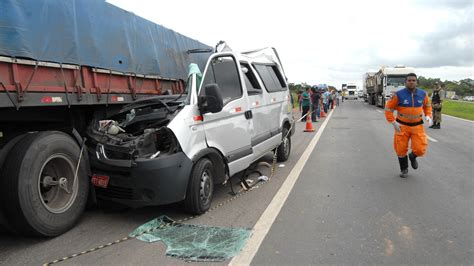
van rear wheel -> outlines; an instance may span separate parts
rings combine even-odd
[[[210,160],[206,158],[201,158],[194,166],[190,178],[187,190],[186,197],[184,202],[186,211],[195,214],[202,214],[209,210],[213,196],[214,192],[214,179],[213,164]]]
[[[277,160],[278,162],[282,162],[287,161],[290,155],[291,151],[291,137],[289,131],[289,129],[285,127],[282,132],[282,143],[278,146],[277,153]]]

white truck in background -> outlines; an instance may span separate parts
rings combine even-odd
[[[408,67],[402,65],[398,65],[394,67],[388,67],[382,66],[379,71],[374,74],[366,73],[363,84],[366,86],[368,96],[367,97],[369,104],[376,105],[380,107],[384,108],[386,101],[390,98],[392,94],[401,89],[405,87],[405,79],[408,73],[414,73],[414,68]]]
[[[348,83],[346,89],[345,99],[353,99],[357,100],[358,98],[357,85],[356,85],[353,83]]]

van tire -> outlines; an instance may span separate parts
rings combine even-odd
[[[291,137],[289,133],[289,129],[286,127],[284,127],[282,131],[282,134],[283,142],[278,146],[277,151],[277,160],[278,162],[282,162],[287,161],[290,155],[291,151]],[[286,140],[284,139],[285,137],[286,135]]]
[[[214,192],[214,178],[213,165],[212,161],[206,158],[201,158],[194,166],[190,178],[187,190],[186,197],[184,202],[186,211],[193,214],[202,214],[209,210],[212,200]]]
[[[82,215],[88,197],[88,180],[86,164],[82,161],[78,170],[77,185],[73,187],[71,183],[79,157],[80,149],[76,142],[68,135],[62,132],[54,131],[45,131],[31,134],[24,137],[21,142],[17,143],[10,152],[1,171],[0,190],[0,203],[8,222],[7,228],[17,234],[48,237],[60,235],[72,228]],[[83,155],[82,160],[86,160]]]

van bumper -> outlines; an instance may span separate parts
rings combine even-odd
[[[95,187],[97,198],[108,200],[132,207],[137,207],[167,204],[184,200],[189,178],[192,168],[193,162],[182,152],[169,155],[162,155],[153,159],[140,159],[134,160],[130,167],[120,167],[106,162],[98,158],[94,158],[91,163],[92,167],[92,173],[96,174],[110,176],[107,188]]]

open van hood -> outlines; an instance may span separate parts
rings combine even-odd
[[[172,132],[167,126],[170,122],[180,111],[184,105],[181,100],[170,101],[169,97],[154,97],[135,102],[125,106],[118,112],[101,120],[93,120],[89,126],[87,134],[90,138],[89,145],[91,149],[96,149],[100,146],[103,152],[107,153],[105,157],[113,159],[127,160],[141,158],[154,158],[163,153],[175,153],[178,148],[178,143]],[[176,95],[170,98],[176,98]]]

